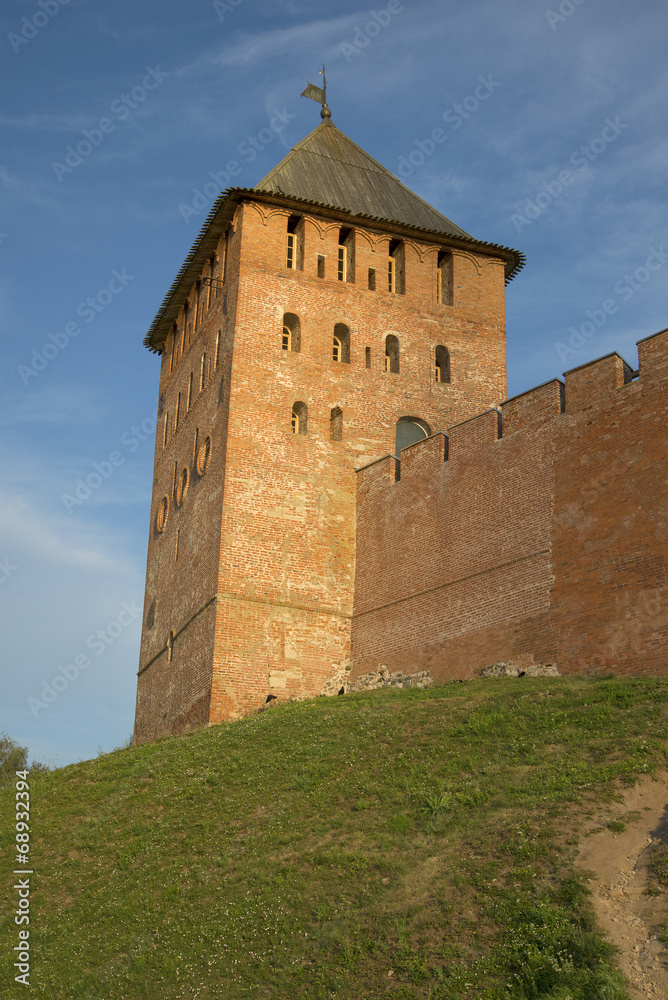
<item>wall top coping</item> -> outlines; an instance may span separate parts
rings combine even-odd
[[[644,343],[646,341],[660,336],[668,333],[668,328],[657,332],[646,337],[636,341],[636,344]]]
[[[635,373],[632,367],[616,350],[607,354],[594,359],[568,370],[563,373],[564,377],[589,366],[599,363],[608,358],[615,357],[619,358],[622,362],[630,371]]]
[[[559,377],[555,377],[533,387],[516,394],[512,397],[509,397],[500,404],[502,406],[506,405],[506,404],[538,390],[556,382],[559,383],[563,388],[564,382]]]
[[[487,409],[472,417],[453,425],[448,428],[449,431],[455,428],[460,427],[474,420],[479,420],[483,416],[488,413],[495,413],[498,415],[502,415],[501,410],[496,407],[491,407]]]

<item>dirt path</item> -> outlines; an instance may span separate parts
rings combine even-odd
[[[654,845],[658,842],[668,843],[668,775],[662,774],[658,780],[644,779],[623,795],[625,801],[609,805],[595,817],[588,829],[577,859],[578,865],[592,873],[593,904],[600,924],[608,939],[620,949],[620,966],[632,985],[631,995],[636,1000],[666,1000],[668,996],[668,955],[656,937],[658,925],[668,919],[668,901],[663,893],[659,896],[643,894],[646,883],[646,867]],[[626,830],[615,833],[604,825],[611,820],[620,820],[626,824]]]

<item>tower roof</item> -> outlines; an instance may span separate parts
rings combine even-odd
[[[470,235],[423,200],[337,128],[327,117],[302,140],[256,185],[256,189],[342,209],[352,215],[391,220],[413,227],[471,239]]]
[[[354,225],[356,220],[381,230],[445,243],[449,246],[470,249],[504,261],[507,284],[524,265],[526,257],[517,250],[474,238],[423,200],[337,128],[326,116],[321,123],[299,143],[253,188],[230,187],[218,196],[197,238],[162,303],[144,340],[144,345],[152,351],[160,352],[168,333],[191,289],[233,218],[237,206],[245,200],[257,200],[302,212],[310,209],[340,220],[343,225]]]

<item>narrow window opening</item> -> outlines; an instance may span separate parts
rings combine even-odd
[[[215,294],[214,289],[216,270],[216,256],[214,253],[209,260],[209,280],[207,284],[207,294],[206,303],[207,311],[210,307],[211,301]]]
[[[170,375],[172,374],[175,362],[175,357],[177,350],[177,341],[178,331],[177,324],[174,323],[171,334],[170,341],[170,370],[169,368]]]
[[[190,301],[188,300],[184,305],[184,337],[182,343],[182,352],[190,342],[191,330],[191,318]]]
[[[201,281],[197,281],[195,287],[195,301],[194,324],[194,329],[197,330],[202,321],[203,303],[203,297]]]
[[[219,330],[216,336],[215,348],[214,361],[214,369],[217,370],[219,366],[220,356],[221,331]]]
[[[324,255],[317,255],[317,278],[325,278],[325,259]]]
[[[197,427],[195,430],[193,449],[193,454],[192,458],[193,466],[195,466],[197,458],[198,450],[198,440],[199,430]]]
[[[179,425],[181,416],[181,392],[179,392],[177,399],[177,406],[176,410],[174,428],[177,429]]]
[[[438,254],[437,269],[437,302],[441,304],[453,305],[453,258],[451,253],[444,251]]]
[[[147,629],[152,629],[154,625],[155,619],[155,610],[156,602],[154,598],[148,608],[146,619],[146,625]]]
[[[189,378],[187,396],[187,412],[189,412],[191,408],[192,402],[193,383],[194,379],[194,374],[195,373],[191,372]]]
[[[287,224],[286,247],[286,268],[293,270],[303,270],[303,220],[301,216],[295,215],[291,215],[288,219]]]
[[[175,563],[178,559],[179,545],[180,527],[176,532],[175,542],[174,561]]]
[[[206,381],[206,353],[203,353],[201,359],[200,371],[199,388],[200,393],[204,390]]]
[[[229,245],[229,228],[225,234],[225,240],[223,250],[222,284],[225,285],[227,280],[228,257]],[[217,283],[216,288],[216,296],[220,295],[221,288]]]
[[[367,369],[371,369],[371,348],[367,346],[365,349],[365,365]]]
[[[388,288],[389,292],[403,294],[405,291],[404,282],[405,260],[405,247],[403,242],[399,240],[391,240],[389,244],[388,271]]]
[[[282,339],[282,349],[288,351],[299,352],[301,347],[301,333],[300,320],[298,315],[293,313],[285,313],[283,316]]]
[[[435,381],[442,383],[450,383],[450,357],[448,349],[440,344],[435,349],[435,362],[434,366],[435,374]]]
[[[173,471],[172,488],[172,497],[175,497],[176,491],[176,486],[178,470],[178,464],[179,463],[175,462]]]
[[[397,337],[393,335],[387,335],[385,342],[385,372],[398,373],[400,369],[399,360],[399,342]]]
[[[337,406],[331,410],[330,419],[330,440],[335,441],[342,441],[343,417],[341,408]]]
[[[339,281],[354,282],[354,230],[347,228],[341,228],[339,232],[338,258],[337,265],[337,278]]]
[[[376,272],[375,268],[368,268],[368,290],[376,290]]]
[[[339,362],[350,363],[350,330],[345,324],[337,323],[334,328],[333,343],[333,360]]]
[[[171,663],[173,659],[173,653],[175,640],[175,636],[173,630],[170,630],[167,647],[168,651],[168,662]]]
[[[307,433],[307,421],[308,409],[305,403],[301,401],[296,401],[292,407],[291,424],[293,434],[301,434],[303,435]]]
[[[164,417],[163,438],[163,442],[162,444],[163,450],[166,446],[168,438],[169,424],[169,414],[170,413],[166,412]]]

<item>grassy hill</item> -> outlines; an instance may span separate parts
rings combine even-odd
[[[403,1000],[621,1000],[626,994],[610,947],[597,935],[582,882],[572,866],[579,828],[602,802],[614,804],[625,784],[665,766],[668,735],[668,682],[522,678],[455,683],[424,691],[391,689],[285,705],[244,720],[133,748],[31,778],[33,868],[30,990],[13,982],[6,957],[17,940],[14,913],[13,790],[0,793],[2,880],[3,999],[29,995],[57,1000],[128,1000],[178,998],[357,1000],[390,997]]]

